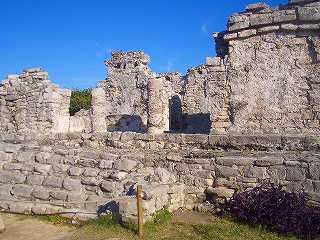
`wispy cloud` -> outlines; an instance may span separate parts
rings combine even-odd
[[[207,23],[203,23],[205,24],[202,24],[200,29],[202,30],[200,31],[206,34],[208,34],[208,27]]]
[[[101,57],[106,57],[110,55],[113,51],[113,49],[111,48],[106,48],[108,49],[102,48],[100,48],[100,49],[96,51],[96,56],[100,58]]]
[[[171,72],[172,68],[174,64],[174,59],[168,59],[166,67],[166,71],[169,72]]]

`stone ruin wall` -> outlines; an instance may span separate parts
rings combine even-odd
[[[68,130],[69,116],[69,106],[71,91],[60,89],[48,80],[48,73],[43,71],[39,68],[25,70],[21,75],[9,75],[0,87],[0,133],[12,133],[24,135],[35,135],[39,134],[64,131],[66,127]]]
[[[222,38],[228,46],[225,58],[227,66],[227,81],[230,87],[230,115],[232,124],[228,131],[243,132],[270,133],[298,133],[319,132],[319,111],[320,47],[320,1],[290,1],[289,5],[281,6],[277,9],[272,9],[264,4],[255,4],[249,5],[244,13],[236,14],[230,17],[228,25],[228,32],[216,36]]]
[[[134,198],[126,198],[135,194],[136,184],[142,184],[145,195],[144,200],[145,218],[149,219],[154,212],[165,207],[174,210],[181,208],[193,209],[207,199],[215,202],[231,197],[234,192],[254,187],[267,180],[282,185],[289,191],[305,190],[311,196],[313,203],[320,203],[320,141],[319,136],[267,135],[248,136],[238,135],[213,135],[163,134],[157,135],[115,132],[97,135],[79,136],[72,134],[38,138],[32,141],[10,135],[1,137],[0,146],[0,210],[17,213],[36,214],[69,212],[65,216],[87,219],[110,210],[123,221],[136,220],[136,202]]]
[[[320,71],[319,65],[320,1],[293,1],[274,10],[263,4],[253,4],[248,6],[245,12],[236,14],[230,17],[227,31],[214,34],[217,50],[217,57],[207,57],[206,64],[190,69],[185,77],[177,73],[155,74],[148,67],[149,57],[141,52],[115,52],[107,63],[108,75],[92,92],[92,107],[90,111],[82,111],[71,117],[68,111],[71,91],[60,89],[48,80],[48,74],[40,69],[29,69],[18,75],[10,75],[0,87],[0,207],[4,211],[26,213],[44,213],[72,210],[79,216],[86,217],[81,212],[89,211],[94,215],[102,209],[114,209],[108,202],[110,198],[132,194],[136,183],[142,183],[148,197],[144,201],[146,217],[165,206],[169,206],[172,210],[182,207],[192,208],[207,198],[214,200],[230,197],[235,191],[253,187],[267,180],[283,185],[290,191],[304,190],[310,194],[314,202],[320,203],[320,160],[319,151]],[[135,218],[135,203],[133,198],[114,202],[122,220]],[[176,134],[164,134],[167,130]]]

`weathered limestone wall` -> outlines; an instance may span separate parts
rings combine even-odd
[[[159,134],[169,131],[169,98],[167,90],[164,84],[166,78],[155,78],[149,79],[148,86],[148,134]]]
[[[146,217],[165,206],[172,210],[182,207],[190,209],[206,200],[205,191],[218,197],[230,197],[234,191],[254,187],[267,180],[283,185],[288,191],[297,191],[303,189],[310,194],[314,202],[320,203],[320,136],[280,135],[249,136],[239,135],[196,135],[168,134],[154,135],[116,132],[99,135],[59,135],[30,141],[26,139],[3,136],[0,142],[0,208],[6,211],[24,213],[48,213],[60,211],[78,212],[78,217],[84,217],[84,212],[91,213],[86,217],[93,217],[102,209],[109,209],[113,203],[122,220],[135,218],[135,201],[124,196],[133,195],[136,184],[142,184],[146,195],[145,199]]]
[[[104,108],[105,116],[132,116],[132,120],[128,119],[128,124],[131,124],[131,131],[142,132],[146,130],[147,120],[147,89],[148,79],[152,76],[148,67],[149,59],[150,57],[141,52],[113,52],[111,60],[105,62],[108,68],[108,76],[106,81],[101,82],[100,87],[105,90],[105,105],[99,108]],[[117,125],[117,122],[111,122],[106,122],[107,127]]]
[[[292,1],[286,6],[282,6],[278,9],[272,9],[264,4],[252,4],[248,6],[245,12],[231,16],[228,25],[228,32],[216,35],[218,41],[223,49],[227,45],[224,54],[229,54],[225,57],[227,68],[227,79],[230,89],[230,118],[232,125],[228,130],[236,132],[283,133],[319,132],[320,127],[319,120],[319,89],[320,63],[319,53],[320,31],[320,1]],[[221,43],[221,35],[225,41]]]
[[[206,64],[189,70],[186,76],[186,82],[184,92],[182,99],[182,109],[184,116],[184,132],[189,133],[205,133],[209,134],[212,130],[221,133],[225,133],[225,127],[228,127],[229,123],[225,124],[222,116],[225,111],[225,103],[228,96],[228,90],[226,82],[226,68],[223,61],[219,56],[214,58],[207,58]]]
[[[60,89],[48,80],[48,73],[43,71],[39,68],[25,70],[21,75],[10,75],[5,79],[0,87],[0,133],[38,134],[47,134],[59,132],[67,132],[69,125],[69,106],[71,91]]]

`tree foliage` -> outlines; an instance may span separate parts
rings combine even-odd
[[[91,99],[92,101],[91,89],[86,89],[82,90],[76,90],[72,91],[70,102],[70,106],[69,111],[71,116],[75,115],[78,112],[83,109],[85,110],[89,110],[91,107]]]

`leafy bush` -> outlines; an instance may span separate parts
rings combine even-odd
[[[320,206],[312,206],[308,205],[309,197],[306,193],[302,192],[298,193],[292,193],[284,191],[281,187],[277,187],[269,183],[257,188],[240,193],[234,195],[227,204],[227,209],[233,216],[252,224],[263,224],[275,230],[285,233],[293,233],[301,237],[308,239],[313,239],[320,234]]]
[[[85,89],[83,90],[78,90],[72,91],[70,102],[70,106],[69,111],[71,116],[75,115],[75,113],[76,113],[83,109],[88,110],[91,108],[91,102],[92,98],[91,93],[91,89]]]

